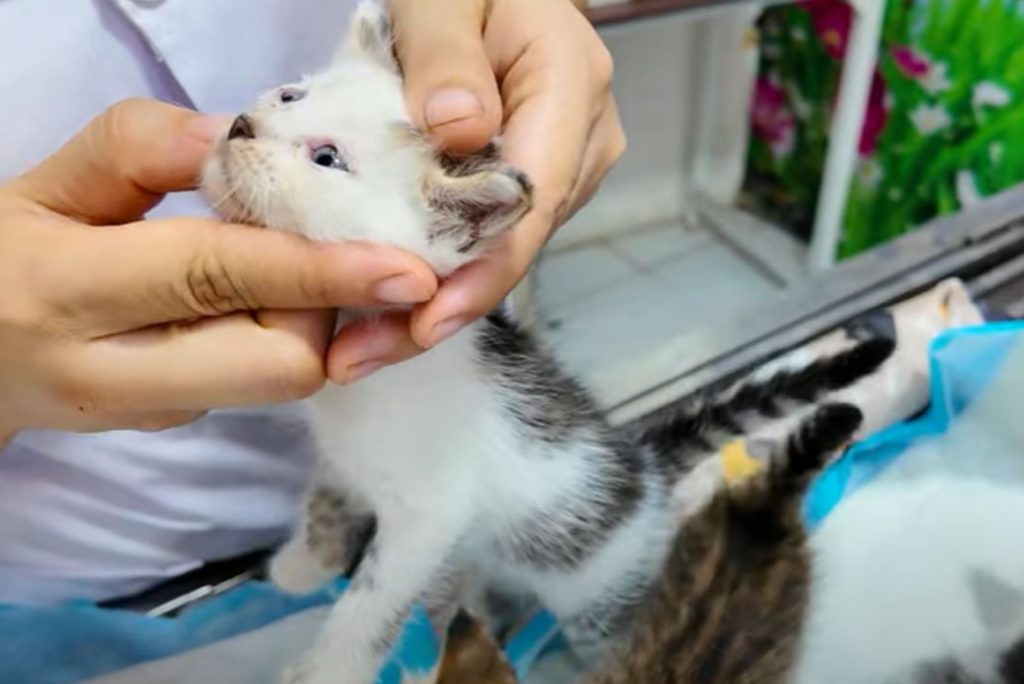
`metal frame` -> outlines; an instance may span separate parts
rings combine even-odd
[[[916,294],[945,278],[955,276],[968,280],[973,294],[982,295],[1003,286],[1024,273],[1024,183],[956,215],[937,219],[906,235],[791,287],[776,305],[761,308],[743,321],[732,321],[717,328],[715,338],[721,342],[717,349],[700,358],[680,359],[677,371],[666,374],[664,381],[653,383],[639,377],[633,392],[609,408],[613,422],[627,423],[708,385],[732,378],[839,326],[858,315]]]

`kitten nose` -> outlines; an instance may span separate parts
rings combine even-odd
[[[228,140],[239,139],[253,139],[256,137],[253,123],[251,119],[245,115],[240,115],[233,122],[228,134]]]

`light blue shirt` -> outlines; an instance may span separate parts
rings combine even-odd
[[[209,561],[273,544],[281,538],[296,509],[312,452],[304,422],[293,407],[215,413],[192,425],[158,434],[124,432],[95,435],[37,432],[21,434],[0,456],[0,601],[50,602],[74,598],[101,599],[129,594]],[[353,0],[1,0],[0,5],[0,181],[22,171],[49,154],[107,106],[125,97],[152,97],[217,113],[241,112],[261,91],[322,67],[343,36]],[[196,195],[189,193],[169,198],[153,215],[204,214],[208,210]]]

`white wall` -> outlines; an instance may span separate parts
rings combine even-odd
[[[681,219],[688,204],[686,197],[695,187],[725,200],[738,186],[745,155],[748,95],[756,54],[747,32],[759,9],[750,7],[710,13],[685,13],[613,26],[601,32],[616,61],[614,88],[630,147],[591,203],[553,237],[551,247],[556,249],[618,231]]]

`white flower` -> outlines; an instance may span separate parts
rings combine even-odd
[[[948,67],[946,63],[942,62],[934,62],[929,65],[928,72],[919,81],[922,86],[929,94],[934,95],[938,94],[947,90],[951,87],[951,82],[948,77]]]
[[[938,131],[950,125],[952,120],[948,112],[942,106],[921,104],[915,110],[910,113],[910,118],[917,131],[923,135],[929,135]]]
[[[790,36],[794,41],[799,43],[803,43],[807,41],[807,34],[803,27],[798,26],[794,26],[790,31]]]
[[[857,178],[860,185],[866,188],[873,189],[877,187],[881,180],[883,175],[882,168],[876,159],[869,158],[860,160],[857,171]]]
[[[981,201],[982,196],[979,190],[973,173],[967,170],[959,170],[956,176],[955,183],[956,195],[962,209],[975,205]]]
[[[998,164],[1003,158],[1005,151],[1005,145],[1001,142],[992,142],[988,148],[988,154],[990,161],[994,164]]]
[[[979,113],[981,108],[987,106],[999,108],[1004,107],[1010,103],[1012,98],[1011,94],[1006,88],[992,81],[982,81],[973,87],[972,98],[972,106],[976,115]]]
[[[791,105],[794,112],[799,119],[806,120],[810,118],[811,112],[811,106],[807,99],[804,98],[798,87],[795,83],[788,83],[785,88]]]

